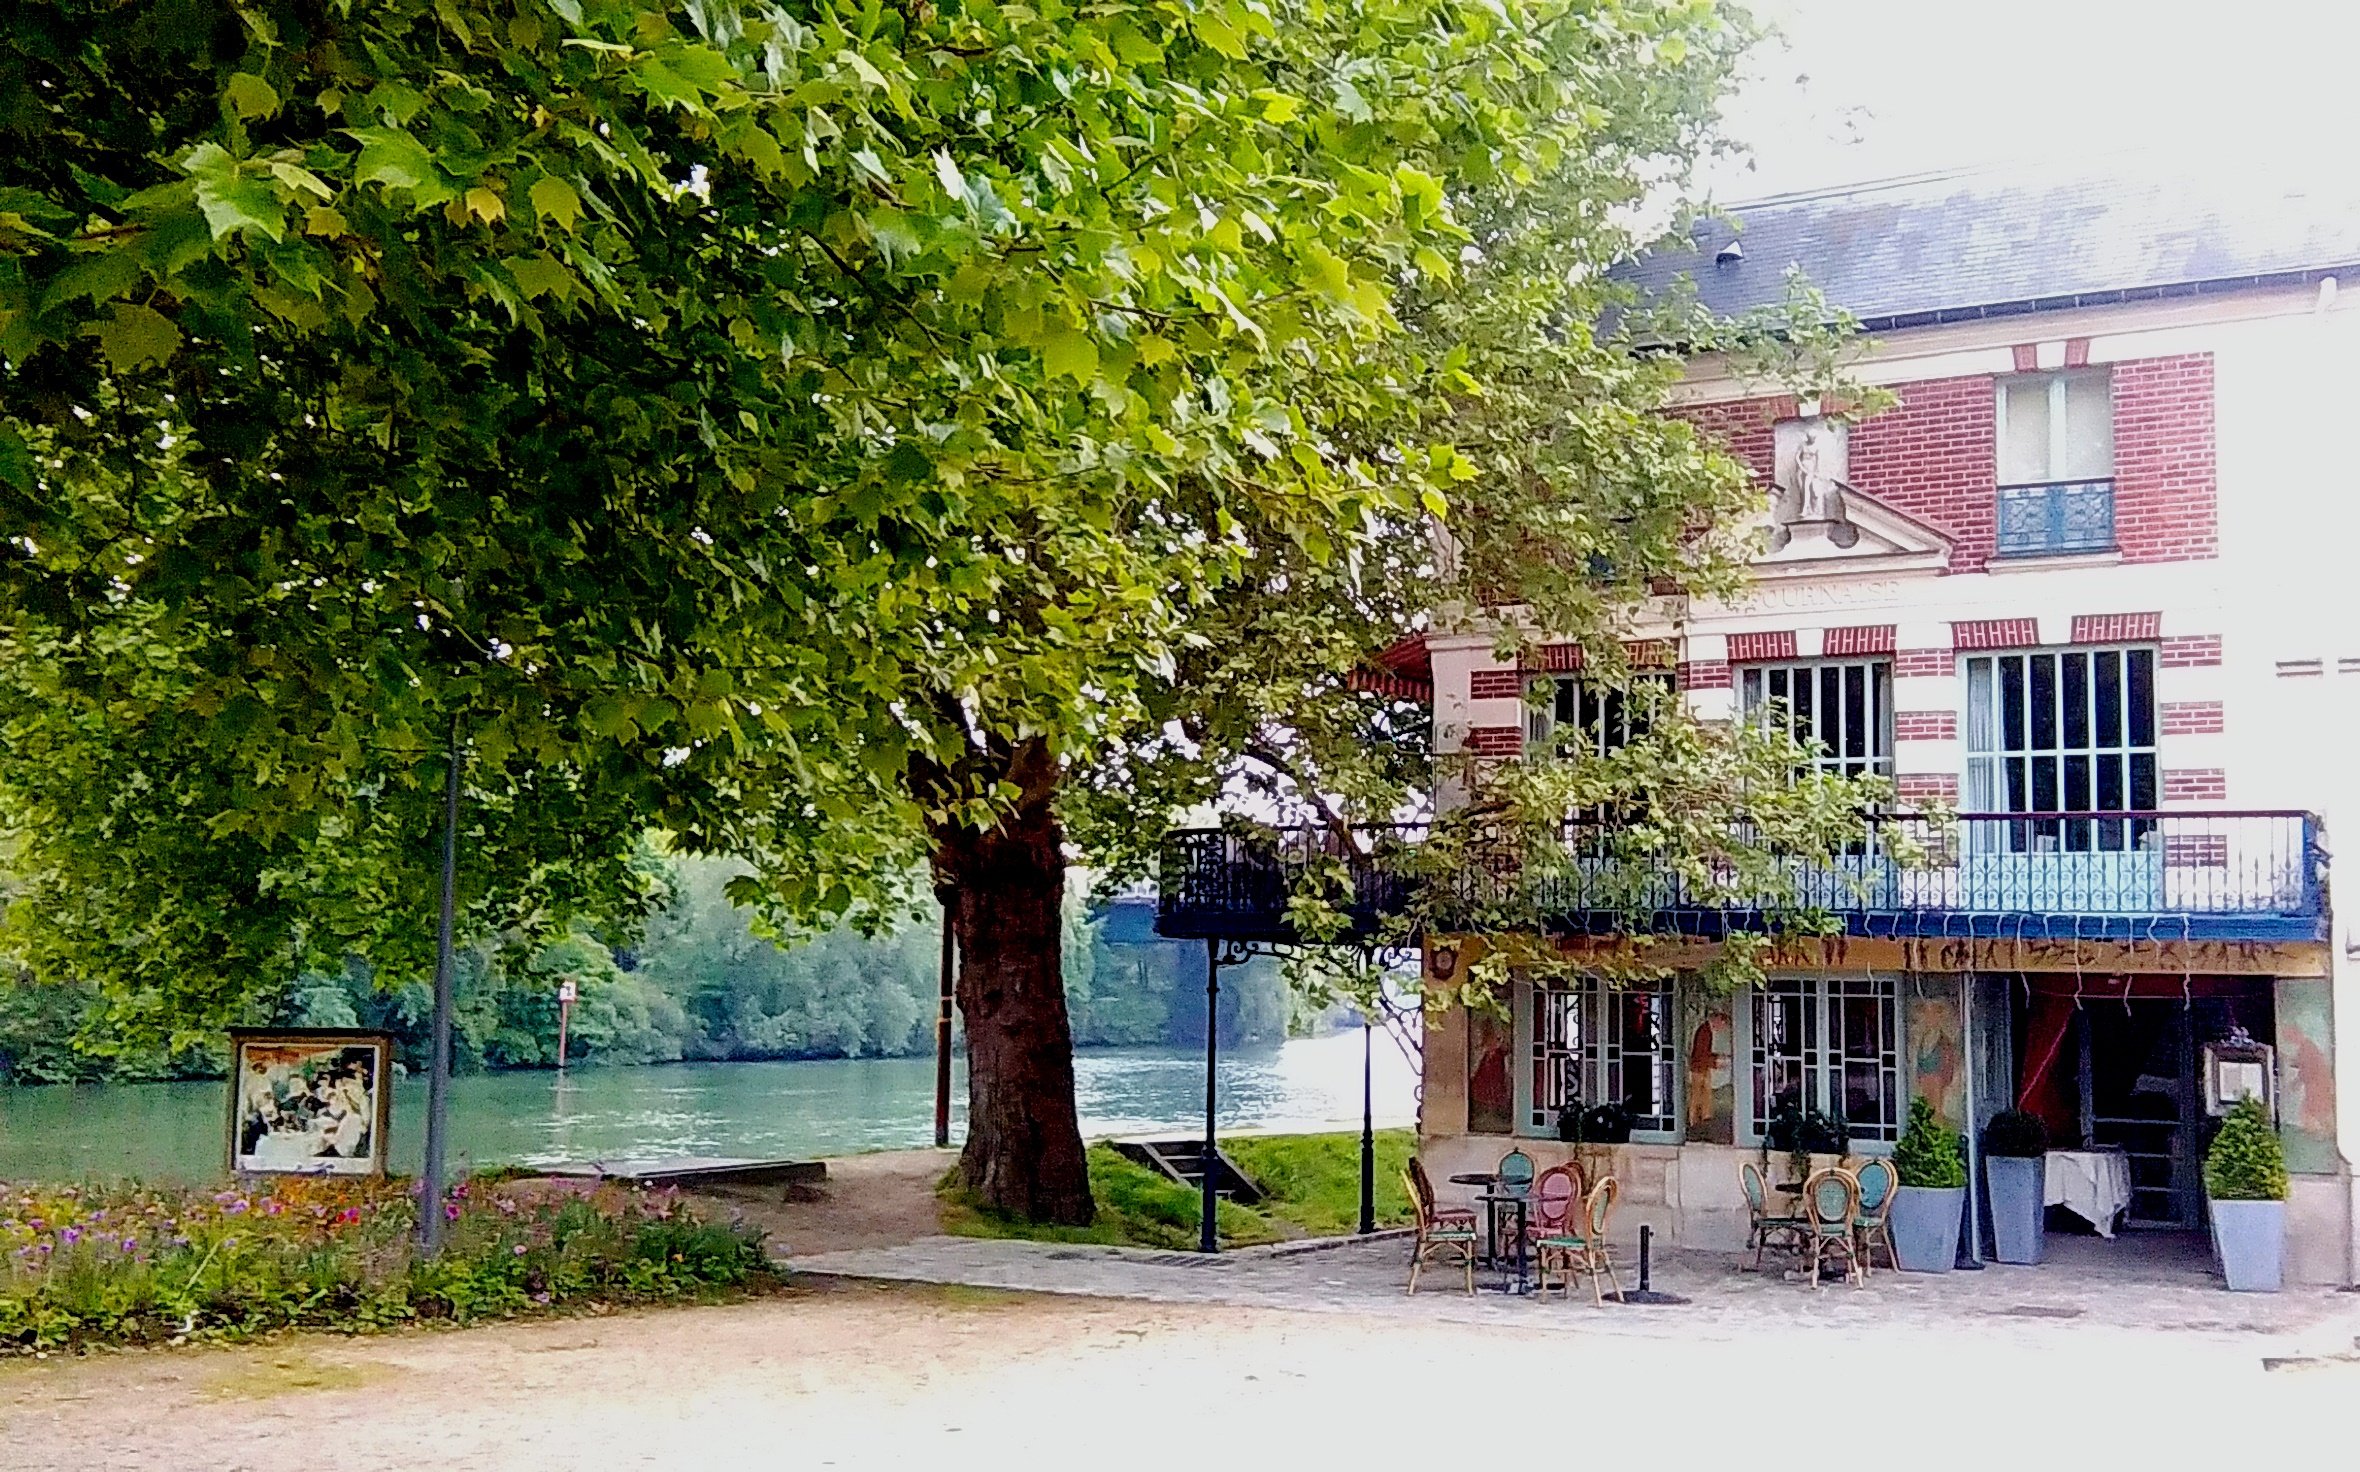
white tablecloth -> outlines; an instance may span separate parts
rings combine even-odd
[[[2115,1151],[2054,1150],[2047,1153],[2045,1171],[2045,1204],[2062,1206],[2091,1223],[2102,1237],[2112,1237],[2116,1218],[2131,1202],[2132,1186],[2127,1156]]]

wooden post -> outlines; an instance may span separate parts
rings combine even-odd
[[[952,1068],[952,1044],[955,998],[956,952],[953,906],[955,895],[944,893],[940,948],[938,1013],[936,1021],[936,1053],[934,1143],[937,1149],[949,1147]]]

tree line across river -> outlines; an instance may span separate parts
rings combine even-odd
[[[547,1067],[557,1062],[559,985],[577,984],[566,1051],[576,1065],[906,1056],[932,1051],[939,972],[939,922],[915,923],[873,938],[847,928],[783,943],[767,936],[723,892],[735,869],[717,860],[665,859],[669,897],[630,944],[617,944],[581,928],[517,961],[487,941],[461,952],[453,1062],[462,1070]],[[1064,972],[1076,1046],[1201,1044],[1204,1032],[1202,947],[1157,939],[1120,907],[1093,911],[1070,893],[1065,919]],[[218,1077],[227,1062],[218,1048],[149,1049],[109,1055],[93,1050],[84,1026],[102,1007],[92,986],[0,971],[0,1077],[19,1084]],[[380,1028],[393,1033],[397,1057],[412,1069],[425,1066],[431,991],[423,980],[381,988],[368,965],[355,961],[339,973],[302,975],[256,1023],[287,1026]],[[1221,1042],[1272,1041],[1313,1028],[1319,1018],[1294,1000],[1274,962],[1261,959],[1223,972]]]

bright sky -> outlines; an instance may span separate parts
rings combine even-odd
[[[1756,49],[1748,80],[1728,111],[1732,132],[1755,150],[1752,162],[1713,169],[1710,192],[1720,202],[1980,164],[2092,156],[2157,147],[2187,157],[2190,168],[2235,167],[2240,159],[2292,155],[2329,168],[2350,169],[2356,93],[2360,93],[2360,5],[2346,0],[1773,0],[1754,0],[1750,8],[1787,37]]]

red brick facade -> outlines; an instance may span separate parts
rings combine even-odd
[[[1521,754],[1523,747],[1523,732],[1519,726],[1476,726],[1468,730],[1464,749],[1478,756],[1489,757],[1514,757]]]
[[[1938,773],[1934,774],[1900,774],[1895,779],[1896,797],[1903,804],[1937,801],[1956,807],[1959,779],[1955,774]]]
[[[1797,656],[1797,639],[1793,630],[1733,634],[1728,636],[1728,659],[1732,664],[1795,660]]]
[[[2112,385],[2116,540],[2124,562],[2152,562],[2216,557],[2218,544],[2214,417],[2214,365],[2210,353],[2116,362],[2109,370]],[[1937,527],[1954,541],[1951,571],[1979,571],[1991,562],[1996,538],[1997,384],[1992,376],[1978,375],[1896,384],[1896,405],[1851,428],[1848,471],[1852,485],[1899,511]],[[1683,406],[1680,416],[1720,440],[1767,482],[1774,465],[1774,422],[1796,412],[1791,397]],[[2088,342],[2080,341],[2078,356],[2086,362]]]
[[[1823,634],[1823,656],[1830,658],[1893,654],[1896,646],[1896,626],[1886,625],[1839,627],[1826,629]]]
[[[1957,650],[2000,650],[2038,647],[2040,642],[2037,620],[2032,618],[1997,618],[1952,622],[1953,644]]]
[[[2070,641],[2077,644],[2103,643],[2151,642],[2160,638],[2161,612],[2074,616]]]
[[[1948,649],[1913,649],[1900,651],[1895,655],[1894,673],[1896,678],[1953,675],[1957,669],[1955,651]]]
[[[1730,664],[1725,661],[1691,661],[1678,666],[1678,684],[1685,690],[1706,690],[1733,688],[1733,672]]]
[[[2221,769],[2166,769],[2162,775],[2162,795],[2165,802],[2221,802],[2227,799],[2226,775]]]
[[[1517,699],[1523,696],[1525,674],[1518,670],[1480,669],[1471,673],[1469,695],[1471,699]]]
[[[1955,711],[1941,710],[1937,711],[1900,711],[1893,716],[1895,742],[1957,739],[1958,717]]]
[[[2220,635],[2184,635],[2165,637],[2160,642],[2160,664],[2163,669],[2218,666],[2222,664],[2222,640]]]
[[[2225,715],[2223,703],[2219,701],[2196,701],[2192,702],[2164,702],[2161,708],[2161,731],[2165,737],[2177,736],[2219,734],[2225,732]]]
[[[1989,561],[1996,538],[1996,387],[1988,375],[1897,384],[1895,407],[1855,425],[1850,434],[1849,467],[1851,484],[1899,511],[1937,527],[1953,539],[1952,571],[1979,570]]]
[[[2126,562],[2185,560],[2217,556],[2218,539],[2214,425],[2214,364],[2210,353],[2121,362],[2112,367],[2117,539]]]

